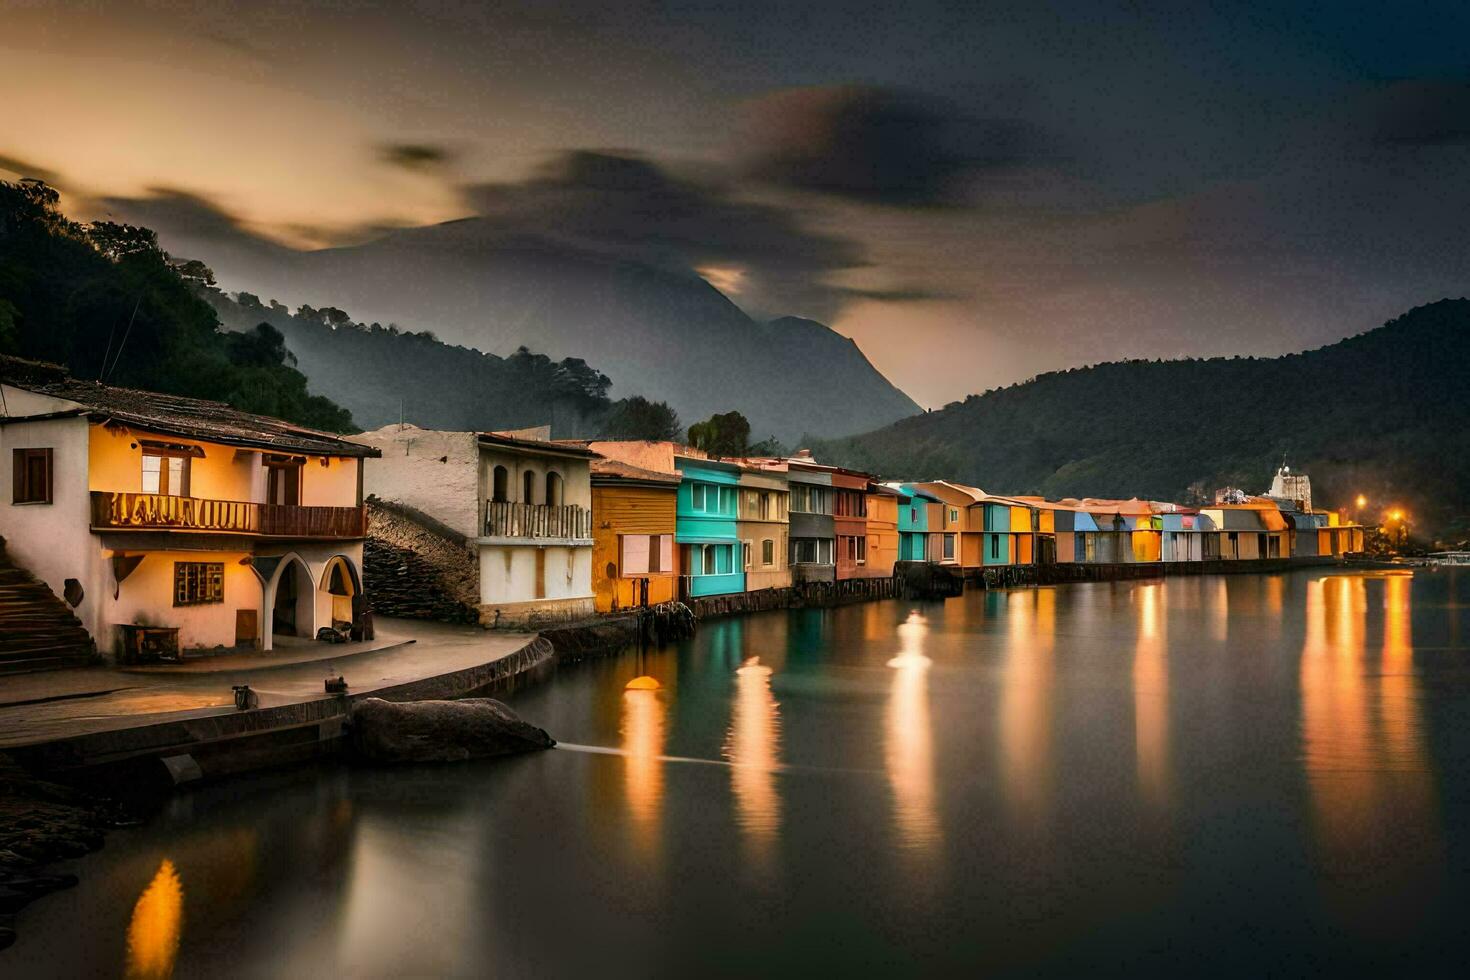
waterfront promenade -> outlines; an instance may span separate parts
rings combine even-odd
[[[223,742],[282,737],[293,730],[316,729],[310,741],[332,741],[353,701],[370,695],[395,699],[462,696],[550,658],[549,646],[532,633],[494,633],[475,627],[383,618],[376,642],[335,646],[308,642],[264,654],[227,655],[167,666],[81,668],[7,677],[0,692],[0,750],[47,760],[52,765],[69,768],[120,761],[131,757],[220,747]],[[259,708],[248,712],[235,709],[233,686],[247,683],[259,697]],[[324,680],[341,675],[350,686],[345,697],[325,692]]]

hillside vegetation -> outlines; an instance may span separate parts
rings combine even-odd
[[[1458,298],[1419,307],[1382,327],[1317,350],[1275,358],[1226,358],[1111,363],[1043,375],[1012,387],[994,390],[856,437],[815,444],[823,459],[907,478],[952,477],[998,493],[1151,497],[1186,501],[1201,498],[1224,484],[1261,492],[1283,458],[1311,475],[1320,504],[1347,504],[1359,492],[1368,496],[1370,517],[1378,506],[1404,505],[1425,526],[1463,529],[1470,503],[1470,301]]]
[[[56,191],[37,181],[0,182],[0,352],[63,364],[78,378],[228,402],[235,407],[334,432],[354,431],[351,415],[328,399],[309,393],[305,376],[294,368],[279,335],[270,330],[223,333],[210,306],[196,295],[195,287],[213,277],[200,262],[172,265],[150,229],[107,222],[86,225],[69,220],[59,211]]]

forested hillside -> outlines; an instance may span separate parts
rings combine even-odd
[[[1111,363],[1039,376],[1021,384],[988,392],[867,434],[817,445],[823,458],[903,478],[951,477],[997,492],[1197,499],[1222,484],[1263,491],[1283,457],[1310,474],[1321,503],[1345,503],[1361,492],[1375,505],[1402,504],[1427,526],[1463,528],[1470,501],[1470,303],[1458,298],[1419,307],[1382,327],[1317,350],[1271,359],[1243,358]]]
[[[239,408],[334,432],[355,431],[350,414],[326,398],[309,393],[306,378],[292,367],[280,335],[269,329],[222,333],[213,310],[195,292],[213,277],[200,262],[172,265],[150,229],[104,222],[85,225],[69,220],[59,211],[56,191],[37,181],[0,182],[0,352],[63,364],[77,378],[227,402]]]

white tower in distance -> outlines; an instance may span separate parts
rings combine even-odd
[[[1281,500],[1293,502],[1299,511],[1309,514],[1312,510],[1310,478],[1304,473],[1292,473],[1289,466],[1283,461],[1274,476],[1268,496]]]

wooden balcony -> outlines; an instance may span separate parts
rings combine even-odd
[[[91,526],[94,531],[196,531],[269,537],[335,539],[361,538],[366,535],[366,509],[361,506],[342,507],[281,505],[126,492],[92,491],[91,496]]]
[[[493,501],[486,504],[485,510],[484,533],[486,537],[584,539],[591,538],[591,514],[588,508],[575,505],[551,505]]]

